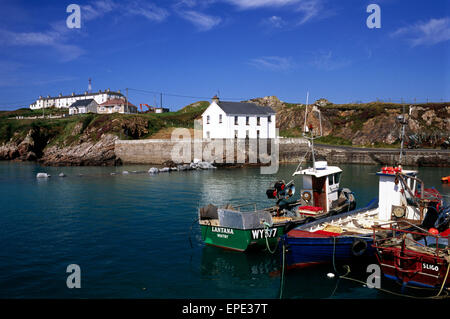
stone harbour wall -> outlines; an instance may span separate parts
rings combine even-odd
[[[274,160],[277,152],[280,163],[299,163],[305,156],[309,149],[308,143],[305,139],[297,138],[282,138],[274,140],[244,140],[238,139],[205,141],[200,139],[196,140],[180,141],[163,139],[135,140],[115,140],[115,154],[123,163],[136,164],[152,164],[159,165],[167,161],[171,160],[177,163],[189,163],[196,159],[219,163],[248,163],[267,164]],[[376,149],[321,145],[315,145],[315,152],[316,160],[325,159],[330,163],[340,164],[344,163],[382,165],[394,165],[399,159],[400,150],[396,149]],[[424,150],[404,150],[403,165],[414,166],[439,166],[450,167],[450,151],[437,149],[428,149]],[[311,151],[305,159],[311,160]]]

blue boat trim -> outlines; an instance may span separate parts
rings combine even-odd
[[[437,288],[434,286],[428,285],[420,282],[412,281],[408,281],[407,284],[407,286],[415,286],[429,288]],[[398,277],[386,274],[384,274],[385,277],[391,280],[397,281],[401,280]]]
[[[369,204],[365,207],[345,213],[324,218],[295,228],[288,233],[282,236],[282,240],[280,241],[280,245],[285,245],[288,250],[286,257],[286,263],[288,267],[299,267],[321,263],[330,263],[338,261],[357,259],[364,257],[375,257],[375,248],[372,247],[373,241],[372,235],[359,235],[312,237],[308,237],[306,233],[304,237],[300,236],[288,235],[292,232],[299,231],[305,231],[309,233],[306,229],[316,225],[364,212],[378,207],[378,197],[369,202]],[[366,244],[361,251],[355,250],[355,246],[361,241]]]

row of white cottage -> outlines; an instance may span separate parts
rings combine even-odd
[[[64,96],[60,94],[54,97],[48,96],[45,98],[40,96],[38,100],[30,105],[31,110],[54,107],[59,108],[68,108],[70,115],[86,113],[99,113],[103,114],[114,113],[125,113],[123,114],[137,113],[137,107],[130,103],[120,91],[115,92],[108,89],[108,90],[91,93],[86,92],[83,94],[77,94],[73,93],[70,95]]]
[[[230,102],[220,101],[218,97],[214,96],[210,105],[202,114],[203,134],[204,139],[224,138],[229,139],[237,138],[242,139],[246,138],[253,139],[257,139],[276,138],[276,113],[272,108],[257,105],[253,103],[241,102]]]

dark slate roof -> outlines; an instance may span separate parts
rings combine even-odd
[[[93,100],[94,102],[94,99],[86,99],[82,100],[78,100],[69,106],[72,107],[82,107],[87,106],[92,103]]]
[[[42,97],[38,99],[41,100],[49,100],[67,98],[73,98],[77,97],[90,96],[106,94],[110,95],[123,96],[123,94],[119,92],[111,91],[102,91],[100,92],[96,92],[80,94],[69,95],[48,97]]]
[[[247,115],[245,114],[254,115],[272,115],[277,113],[271,108],[264,106],[260,106],[256,104],[252,103],[238,102],[230,102],[220,101],[218,104],[221,109],[227,114],[238,115]]]

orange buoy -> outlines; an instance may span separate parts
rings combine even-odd
[[[450,181],[450,176],[445,176],[447,177],[442,177],[441,179],[442,183],[449,183]]]
[[[435,235],[439,234],[439,231],[435,228],[430,228],[428,231],[429,233]]]

